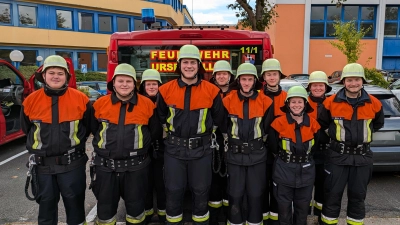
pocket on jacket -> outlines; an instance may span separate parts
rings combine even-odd
[[[307,186],[309,185],[313,185],[315,180],[315,164],[312,160],[312,162],[306,163],[301,164],[302,177],[303,185]]]
[[[296,183],[296,164],[292,163],[286,163],[283,161],[278,157],[275,158],[277,158],[274,163],[273,168],[273,173],[272,177],[274,181],[274,182],[292,187],[294,187]]]

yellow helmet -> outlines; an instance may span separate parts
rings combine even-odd
[[[279,71],[281,76],[279,77],[282,79],[286,77],[282,72],[280,63],[277,59],[271,58],[266,60],[265,60],[262,65],[262,70],[260,75],[262,79],[265,72],[270,71]]]
[[[305,101],[308,101],[308,96],[307,92],[305,88],[301,86],[294,86],[290,88],[287,93],[287,97],[286,97],[285,101],[287,101],[290,99],[288,98],[296,97],[300,97],[305,99]]]
[[[287,95],[285,102],[285,105],[280,108],[282,110],[280,111],[286,112],[284,113],[290,112],[297,116],[299,116],[303,115],[304,112],[309,113],[313,111],[312,107],[309,104],[308,99],[308,95],[306,89],[302,86],[293,86],[288,90]],[[290,110],[289,105],[289,99],[293,97],[299,97],[304,99],[305,106],[303,111],[298,115],[295,114]]]
[[[224,60],[221,60],[217,61],[214,65],[213,72],[212,76],[213,75],[214,77],[215,73],[222,71],[226,71],[230,73],[231,75],[232,73],[231,66],[229,62]]]
[[[152,80],[157,81],[161,84],[162,83],[160,74],[157,70],[153,69],[146,69],[143,73],[142,75],[141,84],[145,81],[148,80]]]
[[[366,80],[363,66],[357,63],[352,63],[348,64],[343,68],[342,73],[340,80],[340,84],[344,82],[344,78],[349,77],[360,77],[363,79],[363,83],[367,83]]]
[[[188,44],[181,47],[178,53],[178,57],[177,61],[178,65],[175,72],[179,74],[181,73],[179,65],[181,59],[185,58],[190,59],[194,59],[198,60],[199,64],[199,69],[198,73],[203,74],[206,72],[202,64],[200,53],[199,49],[194,45],[193,45]]]
[[[120,64],[116,67],[112,78],[107,84],[107,88],[109,91],[113,91],[113,80],[114,80],[116,76],[121,75],[129,76],[133,78],[134,82],[136,82],[137,81],[136,76],[136,72],[133,66],[129,64],[123,63],[121,64]]]
[[[316,83],[325,83],[326,85],[326,93],[330,92],[332,89],[331,85],[330,87],[329,85],[327,76],[325,72],[321,71],[315,71],[311,73],[309,77],[308,85],[306,89],[308,92],[309,90],[311,85],[309,84]]]
[[[70,78],[70,74],[68,66],[66,60],[62,57],[58,55],[51,55],[46,58],[43,64],[43,66],[40,72],[39,73],[35,73],[35,78],[40,82],[45,84],[42,73],[46,71],[46,69],[50,68],[51,67],[57,67],[62,68],[66,70],[67,82],[68,82]]]
[[[257,78],[258,78],[257,71],[256,67],[253,64],[249,63],[243,63],[238,67],[237,72],[235,79],[238,79],[239,76],[244,75],[253,75]]]

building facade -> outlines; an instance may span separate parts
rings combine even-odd
[[[400,0],[347,0],[342,7],[337,7],[328,0],[276,0],[278,17],[275,24],[267,30],[271,37],[275,52],[274,56],[281,61],[284,74],[307,73],[317,70],[325,71],[329,76],[333,71],[341,70],[347,62],[346,57],[338,50],[332,46],[329,42],[334,40],[333,34],[334,32],[333,24],[335,20],[346,21],[354,21],[357,29],[370,27],[370,29],[361,42],[364,44],[362,54],[357,62],[365,66],[392,71],[400,71]]]
[[[106,50],[108,46],[110,35],[115,32],[142,30],[147,29],[141,20],[141,8],[153,8],[157,21],[155,25],[176,25],[191,24],[193,19],[182,0],[113,0],[37,0],[0,0],[0,57],[9,61],[9,53],[13,50],[20,50],[25,55],[21,65],[41,65],[36,59],[38,55],[44,58],[53,54],[71,57],[77,70],[81,64],[87,64],[88,71],[106,71],[107,65],[107,59]]]

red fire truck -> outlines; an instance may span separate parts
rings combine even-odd
[[[0,59],[0,101],[1,105],[0,116],[0,145],[24,136],[24,134],[21,129],[20,122],[21,105],[24,99],[31,93],[36,90],[41,88],[42,84],[36,80],[33,74],[28,82],[24,77],[13,65],[6,61]],[[68,58],[66,60],[72,77],[69,82],[69,86],[76,89],[76,80],[72,60]],[[41,67],[37,70],[40,71]]]
[[[188,44],[196,45],[200,49],[204,67],[208,73],[204,75],[206,79],[210,78],[214,63],[219,60],[226,60],[230,62],[234,73],[240,64],[246,62],[253,63],[260,72],[263,60],[272,57],[273,52],[269,35],[265,32],[226,29],[226,26],[207,26],[207,30],[204,26],[193,26],[183,27],[167,27],[172,29],[162,29],[165,27],[153,27],[153,30],[126,32],[120,32],[112,34],[108,51],[108,60],[107,81],[111,80],[116,66],[121,63],[127,63],[132,65],[136,69],[139,80],[144,70],[150,68],[158,70],[162,77],[163,83],[179,76],[174,73],[176,66],[177,54],[181,46]]]

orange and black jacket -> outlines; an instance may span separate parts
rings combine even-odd
[[[265,86],[264,84],[263,89],[264,94],[273,100],[272,106],[274,109],[274,116],[276,117],[280,116],[285,115],[285,113],[281,111],[281,106],[282,108],[285,104],[285,101],[287,96],[287,92],[284,91],[280,85],[278,85],[278,89],[279,88],[277,92],[272,92],[268,90],[266,84]]]
[[[313,158],[316,164],[323,164],[325,160],[325,156],[326,148],[327,144],[329,144],[330,140],[328,136],[324,131],[320,129],[319,132],[319,139],[318,144],[314,145]],[[309,105],[310,105],[313,110],[312,112],[308,113],[308,115],[316,120],[318,120],[319,114],[321,113],[323,106],[323,102],[326,98],[325,95],[322,97],[315,97],[310,94],[308,98]]]
[[[381,102],[376,98],[369,94],[363,89],[361,89],[361,95],[356,99],[348,99],[345,94],[345,90],[343,87],[338,93],[329,97],[324,101],[322,111],[319,116],[318,120],[321,125],[322,129],[327,131],[332,143],[330,144],[331,148],[335,145],[333,142],[345,144],[343,145],[354,147],[361,146],[368,144],[372,141],[372,133],[383,127],[384,123],[384,115]],[[332,163],[339,165],[354,165],[356,166],[372,164],[372,152],[370,151],[363,155],[357,155],[341,154],[335,151],[329,150],[327,159]]]
[[[226,116],[228,119],[228,130],[229,144],[239,145],[242,143],[250,143],[258,140],[262,142],[263,137],[266,135],[274,118],[272,103],[271,99],[258,91],[254,91],[252,96],[248,97],[244,97],[239,91],[233,90],[230,95],[229,95],[223,99],[223,103],[226,110]],[[251,150],[250,154],[233,153],[232,151],[228,151],[227,156],[227,162],[238,165],[243,165],[247,166],[256,164],[267,160],[267,150],[263,142],[261,148]]]
[[[166,125],[170,135],[182,138],[193,138],[197,137],[210,136],[213,130],[213,125],[218,126],[222,133],[226,133],[226,120],[224,117],[224,110],[221,97],[219,93],[220,89],[210,82],[200,79],[192,85],[188,85],[178,78],[160,86],[159,90],[159,94],[157,102],[157,111],[161,123]],[[205,154],[211,154],[210,143],[203,143],[203,146],[198,147],[189,151],[184,147],[169,145],[166,141],[166,153],[181,159],[193,159],[201,157]]]
[[[297,158],[304,157],[309,157],[312,155],[313,147],[319,141],[319,132],[320,126],[316,120],[307,114],[303,114],[303,122],[299,124],[293,119],[290,113],[286,113],[285,116],[281,116],[277,118],[272,122],[271,127],[274,128],[270,130],[268,137],[269,148],[274,154],[279,155],[279,152],[289,154]],[[308,186],[314,184],[315,174],[315,165],[313,160],[305,163],[284,162],[279,156],[277,156],[274,164],[273,177],[274,182],[285,185],[286,186],[298,188]]]
[[[135,92],[129,101],[123,101],[119,100],[115,93],[102,97],[93,104],[92,126],[92,132],[94,136],[92,144],[97,155],[104,158],[118,160],[129,159],[146,154],[151,144],[153,133],[150,132],[159,128],[153,117],[155,106],[151,100]]]
[[[158,127],[153,129],[155,130],[152,130],[152,141],[151,146],[149,150],[150,156],[152,156],[152,159],[157,159],[155,158],[162,159],[163,157],[164,152],[165,144],[164,146],[163,132],[163,128],[159,120],[159,118],[156,114],[157,112],[158,111],[154,110],[155,115],[151,118],[154,120],[154,124]],[[158,92],[156,96],[149,96],[144,92],[146,91],[140,92],[139,90],[139,93],[146,97],[148,97],[155,105],[156,107],[156,102],[158,94]]]
[[[53,90],[45,87],[32,93],[24,100],[21,112],[21,126],[23,131],[27,136],[26,146],[29,153],[44,157],[57,156],[61,156],[74,149],[79,150],[85,149],[86,140],[90,133],[90,115],[92,107],[87,96],[80,91],[70,88],[59,91]],[[73,162],[69,165],[61,166],[62,165],[52,166],[44,166],[42,173],[51,173],[66,172],[78,167],[86,163],[88,157],[84,157]]]

